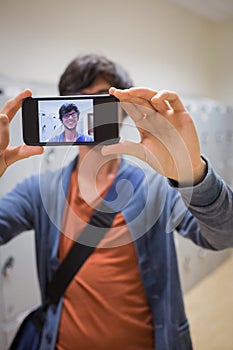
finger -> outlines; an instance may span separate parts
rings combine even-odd
[[[136,87],[134,88],[130,88],[128,94],[133,97],[138,99],[133,101],[136,103],[142,104],[142,102],[144,106],[150,108],[151,106],[154,107],[155,110],[160,112],[161,113],[162,113],[170,109],[170,108],[166,101],[160,101],[156,104],[152,104],[151,101],[151,100],[157,93],[157,91],[152,89],[140,87]],[[141,101],[145,100],[149,102],[146,104]]]
[[[153,97],[157,94],[157,91],[153,89],[141,87],[135,87],[125,90],[121,90],[113,88],[111,88],[111,92],[116,95],[116,97],[122,100],[130,102],[133,102],[134,104],[143,105],[148,108],[154,107],[155,110],[160,112],[161,113],[162,113],[170,109],[170,108],[167,102],[162,100],[163,101],[156,101],[156,103],[152,103],[151,101]]]
[[[136,123],[141,120],[142,120],[143,116],[142,117],[142,112],[139,111],[137,107],[132,103],[125,102],[121,102],[121,106],[125,111],[133,120]]]
[[[132,103],[131,98],[128,92],[130,90],[128,89],[123,89],[125,90],[119,89],[114,88],[116,87],[112,87],[109,89],[109,93],[114,96],[120,100],[120,104],[121,106],[125,111],[134,121],[135,122],[139,121],[142,117],[142,115],[138,110],[134,104]]]
[[[119,96],[125,96],[126,99],[128,97],[126,96],[139,97],[140,97],[150,101],[151,99],[157,92],[156,90],[148,89],[150,88],[138,87],[134,87],[127,89],[117,89],[113,87],[112,86],[109,90],[109,93],[114,95],[115,94]]]
[[[7,147],[9,143],[9,120],[6,114],[0,114],[0,155],[2,154]]]
[[[129,89],[123,89],[125,90],[119,89],[114,88],[116,87],[111,87],[109,90],[109,94],[113,95],[114,96],[120,100],[123,101],[128,100],[129,96],[130,97],[128,93]]]
[[[109,91],[111,94],[118,98],[121,102],[125,102],[132,103],[136,105],[144,106],[152,109],[152,106],[150,101],[151,100],[146,98],[146,94],[143,95],[142,90],[146,90],[146,88],[133,88],[122,90],[123,89],[110,88]],[[137,89],[141,91],[141,95],[140,97],[138,93],[137,95]],[[154,93],[155,95],[155,90],[153,94],[151,92],[151,96],[153,96]]]
[[[159,112],[160,114],[165,115],[163,114],[170,110],[171,110],[171,108],[168,102],[166,101],[159,101],[161,100],[155,101],[151,100],[151,103],[155,110]]]
[[[153,105],[159,102],[166,101],[170,102],[169,103],[169,104],[175,112],[179,112],[186,111],[186,110],[182,102],[177,93],[172,91],[162,90],[163,91],[159,91],[151,100],[151,102]]]
[[[110,88],[109,92],[119,99],[121,101],[121,105],[122,107],[126,112],[134,121],[136,123],[143,120],[147,116],[154,112],[154,109],[151,104],[148,100],[142,97],[138,97],[135,90],[135,94],[131,95],[130,91],[132,90],[130,89],[122,90],[114,88]],[[155,91],[153,91],[154,95]]]
[[[20,108],[22,105],[22,103],[23,99],[24,99],[31,96],[32,94],[31,90],[27,89],[26,89],[13,98],[7,101],[3,107],[0,112],[6,114],[8,117],[10,122],[14,116]]]
[[[129,89],[128,94],[133,97],[139,97],[148,100],[150,102],[152,98],[157,92],[158,91],[149,88],[139,87],[134,87]]]
[[[33,146],[21,145],[13,148],[9,148],[6,150],[6,154],[5,157],[7,166],[8,166],[19,160],[21,160],[27,158],[31,156],[39,155],[43,153],[44,151],[43,147],[39,146]]]

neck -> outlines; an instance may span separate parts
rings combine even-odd
[[[70,129],[65,129],[65,141],[70,141],[72,142],[76,141],[77,137],[76,129],[68,130]]]
[[[86,177],[91,178],[95,178],[96,181],[100,181],[110,175],[115,175],[117,171],[120,162],[120,158],[117,156],[103,156],[101,152],[102,146],[79,146],[79,155],[78,162],[77,166],[80,174]]]
[[[101,146],[97,146],[93,147],[89,146],[80,146],[79,159],[78,157],[77,169],[79,189],[80,192],[85,201],[91,205],[96,201],[100,200],[102,195],[109,187],[113,182],[117,172],[120,162],[120,158],[115,156],[103,156],[101,153]]]

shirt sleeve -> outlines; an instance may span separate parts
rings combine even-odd
[[[207,173],[202,182],[192,187],[183,187],[176,188],[170,181],[170,186],[175,187],[180,194],[189,212],[194,216],[198,223],[200,229],[200,233],[205,241],[206,240],[213,249],[223,249],[233,247],[233,191],[224,181],[221,177],[216,174],[209,161],[205,159],[207,163],[208,169]],[[190,218],[186,218],[190,223]],[[182,231],[182,223],[180,227]]]
[[[21,232],[34,228],[34,215],[33,215],[35,204],[35,193],[37,189],[35,177],[31,177],[26,179],[22,182],[16,185],[16,187],[2,198],[0,200],[0,245],[7,242]]]

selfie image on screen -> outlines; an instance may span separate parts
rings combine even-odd
[[[76,99],[74,100],[53,100],[39,101],[38,107],[39,127],[39,132],[40,142],[94,142],[93,123],[93,99],[88,99],[82,100]]]

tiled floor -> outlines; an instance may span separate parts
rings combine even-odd
[[[194,348],[194,350],[233,350],[233,255],[222,264],[217,269],[189,291],[185,295],[186,312],[187,312],[191,327],[191,332]]]

